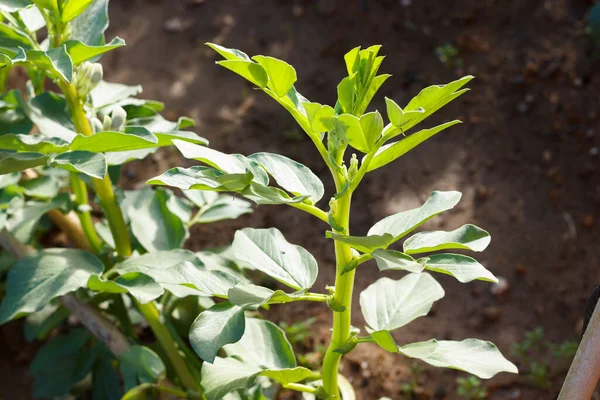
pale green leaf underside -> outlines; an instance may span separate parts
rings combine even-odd
[[[398,251],[391,250],[377,249],[371,254],[375,260],[380,271],[393,270],[405,270],[414,273],[421,273],[425,268],[424,262],[420,260],[418,261],[406,254]]]
[[[401,212],[387,217],[379,221],[368,231],[368,235],[381,235],[388,234],[392,235],[395,241],[407,234],[438,214],[454,207],[459,201],[461,197],[461,193],[456,191],[449,191],[445,192],[439,191],[433,191],[427,200],[421,207]]]
[[[445,294],[443,289],[428,272],[419,274],[409,274],[397,281],[387,278],[381,278],[364,290],[360,295],[360,303],[362,312],[369,327],[372,331],[391,330],[404,326],[419,317],[427,315],[434,302],[442,298]]]
[[[225,302],[215,305],[199,314],[191,326],[189,334],[190,342],[194,350],[200,358],[209,363],[213,363],[218,352],[224,345],[236,342],[240,340],[245,330],[245,322],[244,309],[236,305]]]
[[[51,166],[74,172],[82,173],[91,177],[99,179],[103,179],[107,171],[107,164],[106,155],[99,153],[94,153],[86,151],[70,151],[72,152],[63,153],[58,155],[52,159]]]
[[[488,379],[500,372],[518,373],[517,367],[509,361],[505,359],[495,345],[490,342],[476,339],[466,339],[460,342],[452,341],[437,341],[433,339],[429,341],[410,344],[404,346],[398,347],[398,352],[412,358],[417,358],[422,360],[435,367],[443,367],[456,369],[468,372],[477,376],[483,379]]]
[[[456,254],[435,254],[416,261],[425,263],[426,269],[437,272],[447,274],[453,276],[462,283],[469,282],[473,280],[479,280],[497,283],[498,279],[489,271],[473,258],[464,255]]]
[[[228,299],[230,303],[242,307],[255,309],[265,304],[282,304],[294,301],[304,293],[300,292],[289,294],[279,290],[274,291],[274,290],[252,284],[239,284],[228,290]]]
[[[232,390],[247,388],[254,384],[256,377],[260,375],[274,379],[283,384],[300,381],[312,375],[311,371],[302,367],[297,367],[292,348],[281,329],[271,322],[250,318],[246,322],[246,328],[242,337],[238,342],[223,346],[228,358],[216,358],[213,364],[204,363],[202,367],[202,383],[208,400],[216,400],[221,399]]]
[[[281,232],[274,228],[268,229],[258,229],[246,228],[236,232],[232,247],[233,252],[236,258],[251,265],[252,267],[297,290],[308,289],[313,285],[316,279],[318,270],[317,262],[311,254],[300,246],[293,245],[286,241]]]
[[[470,250],[480,252],[486,249],[491,240],[490,236],[488,232],[471,224],[467,224],[452,231],[442,231],[420,232],[410,237],[404,242],[403,247],[405,253],[410,254],[429,252],[448,249],[459,249]]]

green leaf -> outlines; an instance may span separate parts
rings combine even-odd
[[[376,249],[372,254],[377,263],[377,265],[380,271],[395,270],[405,270],[414,273],[421,273],[425,268],[424,264],[427,259],[422,259],[418,261],[406,254],[392,250]]]
[[[341,107],[341,111],[348,114],[352,114],[353,109],[355,100],[355,86],[356,74],[352,74],[341,81],[337,86],[338,102]]]
[[[329,231],[326,232],[326,237],[349,245],[356,250],[366,253],[370,253],[378,249],[385,248],[393,241],[393,237],[391,234],[375,235],[371,235],[362,237],[358,236],[349,236]]]
[[[245,228],[236,232],[232,246],[232,251],[237,259],[249,264],[254,268],[297,290],[310,288],[316,280],[318,269],[317,262],[311,254],[300,246],[293,245],[286,241],[281,232],[274,228],[268,229],[259,229]]]
[[[20,171],[42,165],[46,165],[50,157],[50,156],[44,154],[23,152],[24,153],[17,153],[0,151],[0,175]]]
[[[85,329],[79,328],[71,330],[65,335],[57,336],[40,348],[29,368],[29,372],[34,378],[33,397],[38,398],[53,398],[69,394],[71,387],[86,376],[90,370],[95,357],[95,352],[84,347],[92,335]]]
[[[91,46],[77,40],[69,40],[64,43],[66,49],[72,60],[73,65],[78,65],[85,61],[90,60],[114,49],[125,46],[125,41],[119,37],[115,37],[110,43],[97,46]]]
[[[273,177],[279,186],[296,196],[303,195],[309,196],[313,204],[317,202],[323,197],[324,191],[324,186],[317,176],[307,167],[295,161],[281,155],[270,153],[262,152],[251,155],[248,158],[257,162]]]
[[[68,143],[58,138],[49,138],[40,134],[31,135],[23,134],[4,134],[0,136],[0,148],[4,150],[26,152],[35,152],[47,154],[52,153],[61,153],[67,150]]]
[[[228,174],[243,174],[247,171],[243,162],[233,155],[226,154],[210,148],[178,140],[173,140],[173,144],[175,145],[185,158],[197,160],[203,162]]]
[[[228,60],[240,60],[251,61],[250,57],[245,53],[239,50],[226,48],[217,44],[206,42],[205,44],[210,47],[221,55]]]
[[[290,294],[284,292],[280,290],[275,291],[267,288],[251,284],[239,284],[228,290],[228,297],[229,303],[234,304],[241,307],[255,309],[265,304],[282,304],[294,301],[300,296],[304,294],[303,291]]]
[[[35,47],[32,40],[27,34],[16,28],[5,24],[0,24],[0,53],[3,57],[2,64],[6,64],[10,65],[14,62],[16,62],[13,58],[14,54],[10,54],[12,49],[12,53],[16,52],[20,47],[22,51]]]
[[[51,92],[44,92],[30,100],[25,106],[25,111],[30,119],[37,127],[41,133],[49,137],[53,137],[61,139],[66,142],[71,142],[77,135],[74,128],[67,103],[63,97]]]
[[[408,324],[419,317],[427,315],[434,302],[444,297],[444,289],[427,273],[409,274],[397,281],[387,278],[381,278],[366,288],[360,295],[360,304],[363,315],[368,326],[371,331],[393,330]]]
[[[386,107],[388,118],[393,126],[403,131],[405,125],[420,114],[422,114],[426,111],[422,108],[418,108],[414,110],[405,112],[396,102],[389,98],[385,97]]]
[[[398,348],[399,352],[409,357],[420,359],[433,366],[457,369],[473,374],[483,379],[488,379],[500,372],[518,373],[517,367],[503,357],[495,345],[490,342],[474,339],[466,339],[460,342],[452,341],[437,341],[434,339],[428,341],[409,344]]]
[[[308,196],[301,196],[291,197],[281,189],[274,187],[268,187],[252,182],[243,190],[239,192],[248,199],[253,201],[257,204],[267,204],[271,205],[300,203],[308,199]]]
[[[19,172],[14,172],[8,174],[0,175],[0,189],[3,189],[9,186],[18,184],[21,178],[21,173]]]
[[[149,148],[147,149],[134,150],[119,152],[110,152],[105,155],[109,166],[114,166],[121,165],[127,163],[131,161],[144,159],[149,155],[155,153],[159,148]]]
[[[37,225],[42,216],[51,210],[56,208],[69,209],[70,203],[69,193],[62,193],[49,202],[43,202],[31,201],[24,204],[24,206],[16,210],[14,210],[7,223],[6,227],[17,239],[23,243],[29,243],[32,239]]]
[[[335,118],[335,113],[334,109],[327,105],[323,105],[316,103],[306,102],[308,103],[303,103],[303,107],[304,107],[310,128],[315,132],[327,132],[329,129],[325,125],[325,121],[330,120]]]
[[[128,293],[132,295],[136,300],[142,304],[146,304],[158,298],[164,294],[164,288],[148,276],[140,273],[127,273],[114,280],[105,280],[99,277],[95,276],[90,277],[87,286],[90,290],[98,292],[119,294]]]
[[[30,0],[0,0],[0,10],[5,11],[11,13],[20,10],[29,6],[33,4]]]
[[[166,374],[166,368],[160,357],[152,350],[144,346],[134,345],[119,356],[120,368],[123,378],[126,392],[139,384],[156,382]]]
[[[361,124],[361,120],[355,116],[350,114],[343,114],[338,117],[335,127],[337,132],[346,137],[350,146],[364,153],[368,153],[374,143],[370,143],[364,133]]]
[[[284,61],[271,57],[258,55],[251,58],[263,67],[269,79],[267,86],[280,97],[285,97],[297,79],[296,71],[291,65]]]
[[[195,190],[187,190],[182,192],[189,199],[200,209],[198,213],[193,219],[193,223],[209,223],[227,219],[234,219],[244,214],[252,212],[251,203],[235,197],[226,195],[219,195],[214,192]]]
[[[32,122],[25,113],[24,101],[20,91],[15,89],[0,95],[0,132],[3,132],[0,138],[10,133],[27,135],[32,130],[33,126]],[[4,148],[4,146],[0,146],[0,148]]]
[[[94,178],[103,179],[107,171],[107,161],[104,154],[88,152],[89,151],[70,151],[72,152],[63,153],[58,155],[52,159],[51,166],[74,172],[79,172]]]
[[[27,61],[42,69],[49,71],[68,82],[72,80],[73,66],[72,60],[66,50],[65,45],[45,51],[37,50],[28,50],[26,53]]]
[[[209,363],[213,363],[218,352],[224,345],[237,342],[241,339],[245,329],[245,322],[244,309],[235,305],[225,302],[215,305],[199,314],[191,326],[189,336],[190,342],[193,348],[200,358]]]
[[[100,355],[93,368],[92,373],[92,398],[96,399],[113,400],[120,400],[122,395],[120,382],[120,378],[115,368],[113,367],[111,354],[104,350],[104,354]]]
[[[240,192],[249,185],[253,178],[252,172],[246,172],[242,174],[225,174],[218,170],[210,167],[196,166],[186,169],[177,167],[169,170],[162,174],[149,180],[146,184],[171,186],[185,190],[195,189],[202,190],[210,190],[222,192],[230,191],[235,192]]]
[[[173,250],[169,251],[157,251],[127,260],[115,266],[115,271],[124,276],[130,273],[140,273],[149,277],[164,288],[180,298],[190,295],[213,296],[226,297],[229,289],[240,283],[239,279],[232,275],[221,271],[211,271],[202,267],[200,262],[193,252],[185,250]]]
[[[158,189],[153,191],[151,187],[146,187],[138,198],[138,201],[134,207],[129,209],[127,213],[131,222],[131,228],[134,235],[139,242],[147,251],[166,250],[181,248],[189,233],[185,223],[175,214],[168,208],[167,203],[173,194],[163,189]]]
[[[367,171],[371,171],[381,167],[395,160],[405,154],[433,136],[451,126],[461,123],[459,120],[455,120],[437,126],[433,128],[421,130],[399,141],[382,146],[376,153],[368,167]]]
[[[383,84],[391,75],[387,74],[382,74],[374,77],[369,87],[364,92],[361,100],[356,104],[355,109],[355,114],[360,115],[365,111],[372,100],[374,96]]]
[[[367,149],[372,149],[381,136],[383,129],[383,120],[379,112],[377,111],[365,114],[360,117],[360,122],[363,134],[365,138],[367,145]]]
[[[481,252],[488,246],[491,240],[490,236],[488,232],[474,225],[468,224],[452,231],[442,231],[420,232],[410,237],[404,242],[403,247],[405,253],[411,254],[450,249],[461,249]]]
[[[95,0],[85,9],[86,10],[70,22],[71,32],[70,39],[78,40],[88,45],[97,46],[104,44],[104,33],[108,26],[108,0]],[[86,2],[89,0],[82,0]],[[74,1],[78,0],[70,0]]]
[[[66,24],[78,16],[85,11],[85,9],[95,0],[67,0],[63,1],[61,9],[61,18],[62,22]]]
[[[422,108],[424,112],[413,113],[411,118],[405,120],[402,129],[407,131],[441,108],[467,91],[468,89],[458,90],[475,77],[469,75],[444,85],[436,85],[430,86],[424,89],[416,96],[412,99],[404,109],[405,113],[418,110]]]
[[[393,236],[392,242],[397,240],[409,233],[424,223],[428,220],[444,211],[451,209],[458,203],[461,197],[461,193],[456,191],[433,191],[427,200],[421,207],[401,212],[387,217],[381,220],[371,227],[368,232],[368,236],[389,234]]]
[[[251,61],[239,60],[226,60],[217,62],[217,64],[222,66],[234,72],[261,88],[265,88],[269,80],[265,69],[260,65]]]
[[[216,400],[221,399],[232,390],[247,388],[253,385],[258,376],[264,376],[274,379],[283,384],[297,382],[312,376],[312,371],[302,367],[297,367],[292,348],[281,329],[271,322],[251,318],[246,320],[246,328],[242,338],[236,343],[227,345],[223,348],[229,358],[216,358],[213,364],[204,363],[202,367],[202,383],[208,400]]]
[[[54,177],[50,176],[40,176],[31,180],[23,181],[20,185],[26,195],[31,197],[45,199],[51,199],[58,195],[60,188],[60,180]]]
[[[104,266],[100,260],[90,253],[82,250],[70,249],[46,249],[36,254],[25,257],[16,263],[11,269],[8,275],[7,292],[0,306],[0,324],[28,313],[39,311],[53,299],[86,286],[90,276],[102,273]]]
[[[82,150],[99,153],[102,152],[109,152],[135,150],[147,148],[158,147],[158,138],[144,127],[127,127],[124,132],[108,131],[99,132],[91,136],[87,136],[79,135],[73,140],[69,146],[70,150]]]
[[[489,271],[473,258],[464,255],[454,254],[435,254],[416,261],[425,264],[425,268],[429,270],[446,274],[453,276],[461,283],[469,282],[475,279],[497,283],[498,279]]]
[[[36,340],[45,341],[55,328],[63,323],[70,314],[66,308],[50,303],[45,306],[42,310],[28,315],[25,319],[25,324],[24,335],[26,340],[30,343]]]

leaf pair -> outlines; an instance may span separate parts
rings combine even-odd
[[[184,157],[197,160],[209,165],[210,167],[193,167],[189,169],[176,168],[168,171],[159,176],[148,181],[149,184],[168,185],[177,187],[184,190],[193,189],[236,192],[259,204],[280,204],[307,201],[314,203],[321,199],[324,193],[323,185],[316,175],[305,166],[281,155],[266,153],[257,153],[247,157],[238,154],[234,155],[228,155],[212,149],[177,140],[172,140],[176,147],[180,150]],[[269,175],[274,178],[277,184],[295,197],[291,197],[281,189],[269,185]]]
[[[379,346],[388,351],[400,353],[412,358],[418,358],[434,366],[452,368],[465,371],[486,379],[502,371],[517,373],[517,368],[502,356],[496,347],[492,343],[475,339],[467,339],[461,342],[432,340],[425,342],[415,343],[402,346],[397,345],[390,331],[406,325],[419,317],[427,315],[434,302],[438,300],[444,296],[444,290],[428,273],[421,274],[410,274],[397,281],[386,278],[381,278],[362,292],[360,296],[360,303],[362,312],[368,325],[367,330],[372,338]]]

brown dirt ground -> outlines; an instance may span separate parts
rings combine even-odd
[[[586,300],[599,281],[600,155],[594,155],[600,144],[600,62],[592,57],[592,47],[584,32],[585,15],[593,0],[559,0],[506,2],[491,0],[432,1],[220,0],[188,1],[112,0],[110,38],[118,34],[129,45],[104,59],[107,80],[144,85],[144,97],[164,101],[171,116],[189,115],[198,121],[197,132],[210,140],[211,146],[222,151],[249,154],[261,150],[281,153],[307,165],[325,180],[330,195],[333,189],[317,152],[282,108],[231,73],[213,64],[217,57],[202,44],[209,40],[253,54],[266,54],[285,59],[298,69],[297,89],[311,100],[331,104],[335,101],[335,87],[344,74],[343,54],[356,45],[382,44],[386,59],[380,71],[393,74],[371,105],[384,112],[383,95],[405,104],[426,85],[448,82],[470,72],[478,77],[470,86],[472,91],[442,110],[425,126],[460,117],[465,123],[439,135],[391,165],[368,175],[353,202],[352,234],[364,234],[373,223],[389,214],[419,205],[433,189],[463,191],[463,199],[458,208],[426,224],[427,229],[454,228],[470,221],[489,230],[494,240],[486,252],[477,256],[491,271],[507,280],[511,288],[501,296],[492,295],[489,284],[479,282],[463,285],[448,277],[438,277],[447,292],[431,314],[394,333],[399,344],[428,339],[457,339],[476,337],[493,341],[506,355],[527,330],[542,326],[549,341],[577,340]],[[246,226],[279,228],[290,241],[310,249],[320,263],[320,276],[314,289],[321,290],[334,279],[333,243],[323,237],[325,226],[296,210],[282,206],[262,206],[252,214],[236,220],[195,228],[187,245],[194,250],[230,243],[236,229]],[[344,359],[343,372],[353,380],[359,399],[409,399],[399,391],[401,384],[411,379],[410,361],[370,345],[362,345]],[[564,373],[560,372],[547,391],[529,385],[526,374],[516,377],[504,373],[486,383],[491,399],[555,399]],[[326,343],[331,316],[318,306],[273,307],[267,317],[290,322],[312,316],[318,317],[312,343]],[[126,185],[134,186],[172,166],[191,164],[178,158],[176,151],[164,151],[147,161],[130,164],[126,170]],[[426,368],[420,379],[422,399],[455,399],[457,372]],[[464,63],[462,67],[448,68],[435,55],[436,46],[453,43]],[[374,264],[364,264],[357,274],[356,295],[380,275]],[[164,29],[164,21],[175,18],[182,29],[175,32]],[[355,295],[355,326],[364,326]]]

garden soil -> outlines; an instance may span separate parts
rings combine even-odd
[[[486,0],[370,0],[359,1],[327,0],[112,0],[108,39],[118,35],[129,45],[104,57],[104,69],[107,80],[144,86],[142,97],[164,101],[169,118],[187,115],[197,120],[196,132],[210,140],[211,147],[226,152],[249,154],[260,151],[279,152],[308,166],[326,182],[327,195],[319,204],[325,208],[333,189],[329,176],[312,144],[280,106],[235,75],[214,64],[218,57],[202,43],[211,41],[252,54],[267,54],[286,60],[298,70],[297,89],[311,101],[334,104],[337,84],[346,72],[342,56],[353,47],[380,44],[386,58],[380,72],[393,74],[371,105],[385,114],[384,95],[403,105],[427,85],[446,83],[467,74],[475,75],[468,92],[425,122],[423,128],[457,118],[464,123],[450,128],[393,163],[368,175],[353,199],[351,232],[361,236],[383,216],[420,205],[433,189],[462,191],[462,202],[454,209],[426,223],[426,229],[453,229],[470,222],[489,230],[493,238],[489,249],[475,257],[502,280],[498,287],[484,282],[461,284],[449,276],[438,276],[447,293],[430,314],[393,333],[399,344],[433,338],[459,340],[472,337],[490,340],[521,367],[521,375],[502,374],[483,383],[490,399],[555,400],[570,360],[561,360],[545,349],[536,358],[550,366],[536,386],[529,362],[510,353],[526,332],[542,326],[546,347],[579,339],[586,301],[600,280],[600,151],[600,50],[595,50],[584,27],[591,0],[502,1]],[[394,399],[458,399],[456,378],[465,374],[450,370],[417,367],[409,360],[366,343],[344,358],[342,373],[354,383],[359,400]],[[245,226],[279,228],[290,242],[306,247],[319,260],[320,272],[314,291],[325,292],[325,286],[334,284],[333,243],[324,237],[326,226],[310,216],[284,206],[263,206],[237,220],[193,227],[186,247],[196,250],[229,244],[235,231]],[[25,367],[35,352],[22,344],[20,331],[14,323],[0,330],[0,400],[27,399],[30,389]],[[301,352],[317,351],[306,358],[317,358],[328,340],[331,316],[322,304],[273,306],[265,315],[270,319],[288,323],[314,317],[310,339],[296,345]],[[123,185],[130,188],[141,187],[147,179],[171,167],[193,165],[174,150],[162,150],[145,161],[129,163],[124,169]],[[353,326],[365,328],[358,305],[358,294],[381,275],[373,262],[362,265],[357,272]]]

